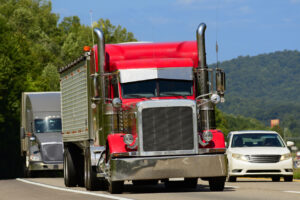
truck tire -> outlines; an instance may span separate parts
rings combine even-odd
[[[73,157],[71,154],[69,149],[67,147],[64,152],[64,166],[63,164],[64,170],[64,182],[66,187],[75,187],[77,184],[77,179],[75,167]]]
[[[182,185],[186,188],[194,188],[192,189],[197,188],[198,180],[198,178],[184,178],[184,185]]]
[[[92,191],[98,190],[102,189],[102,181],[98,180],[97,176],[96,178],[96,173],[94,169],[92,167],[91,163],[91,159],[90,148],[87,148],[85,152],[84,161],[84,176],[85,186],[87,190]]]
[[[289,176],[284,176],[284,181],[287,182],[293,182],[293,175]]]
[[[109,182],[108,191],[112,194],[121,194],[123,192],[124,182],[125,181],[111,181]]]
[[[209,186],[211,191],[223,191],[224,189],[226,177],[213,177],[215,178],[210,178],[209,181]]]

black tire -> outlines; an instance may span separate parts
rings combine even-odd
[[[227,177],[216,177],[214,178],[210,178],[209,181],[209,186],[211,191],[223,191],[224,189],[226,178]]]
[[[284,176],[284,181],[287,182],[293,182],[293,175],[289,176]]]
[[[109,183],[108,190],[111,194],[121,194],[123,192],[124,182],[125,181],[112,181]]]
[[[92,191],[103,189],[103,185],[101,184],[102,182],[96,177],[96,173],[91,164],[91,161],[90,148],[87,148],[85,152],[84,161],[84,178],[85,186],[87,190]]]
[[[198,180],[198,178],[185,178],[183,184],[184,187],[187,188],[197,188]]]
[[[228,182],[236,182],[237,181],[237,177],[231,176],[228,177]]]
[[[74,155],[72,156],[69,149],[67,147],[64,152],[64,182],[66,187],[75,187],[77,184],[77,180],[76,171],[73,158]]]
[[[279,182],[280,180],[280,176],[273,176],[272,179],[273,182]]]
[[[26,153],[24,153],[22,157],[22,177],[26,178],[30,178],[31,176],[30,170],[29,169],[26,165]]]

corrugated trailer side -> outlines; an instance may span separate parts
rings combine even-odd
[[[61,76],[61,104],[62,120],[62,124],[63,142],[78,142],[85,141],[90,139],[89,134],[89,111],[88,107],[90,106],[89,97],[88,83],[89,79],[88,61],[88,57],[86,54],[76,61],[60,70]]]

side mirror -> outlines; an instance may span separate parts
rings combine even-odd
[[[225,72],[221,69],[216,69],[216,89],[219,95],[222,97],[224,96],[225,88],[226,90],[225,77]]]
[[[92,91],[91,97],[92,95],[92,100],[94,103],[99,104],[101,99],[100,98],[100,87],[101,89],[100,84],[100,78],[99,74],[95,73],[95,74],[90,75],[92,80],[91,83],[92,81],[91,87],[92,87],[91,91]]]
[[[294,146],[294,142],[290,141],[287,141],[287,146],[290,147]]]
[[[32,141],[32,142],[36,140],[36,139],[33,135],[31,138],[30,136],[30,141]]]

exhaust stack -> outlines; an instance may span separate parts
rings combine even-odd
[[[98,39],[97,52],[98,50],[98,71],[100,75],[100,79],[101,97],[104,101],[105,95],[105,82],[103,74],[104,74],[105,55],[105,38],[103,33],[101,29],[97,28],[94,28],[94,32],[96,35]]]
[[[216,128],[215,117],[215,112],[213,103],[210,100],[210,95],[208,95],[209,91],[209,86],[208,69],[206,61],[205,39],[205,35],[206,25],[205,23],[201,23],[198,27],[196,31],[197,44],[198,54],[198,66],[196,74],[197,86],[197,96],[202,96],[199,98],[200,100],[199,115],[200,116],[199,123],[199,131],[203,132],[205,130],[215,129]]]

